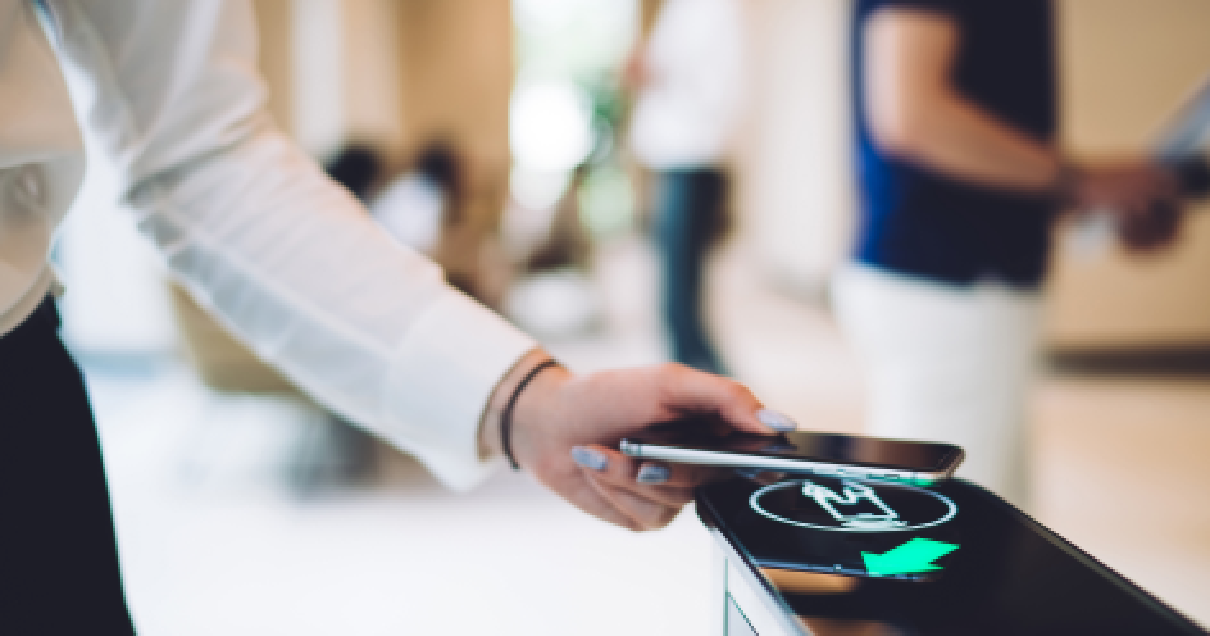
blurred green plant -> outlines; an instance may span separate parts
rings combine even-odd
[[[634,0],[514,0],[514,15],[517,25],[518,82],[537,81],[569,82],[582,90],[589,102],[592,148],[585,161],[588,173],[576,195],[582,223],[598,241],[629,232],[635,224],[635,190],[620,162],[621,128],[627,102],[619,84],[620,70],[631,47],[636,33],[638,2]]]

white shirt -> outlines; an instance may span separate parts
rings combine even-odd
[[[535,343],[502,319],[447,285],[438,267],[385,235],[347,192],[335,185],[270,120],[265,109],[265,89],[255,69],[256,39],[251,7],[242,0],[48,0],[51,44],[31,2],[0,0],[0,334],[19,324],[45,296],[53,278],[46,261],[54,231],[78,190],[84,171],[84,150],[60,64],[70,65],[90,82],[94,97],[82,110],[123,176],[123,200],[136,211],[137,227],[159,247],[174,275],[260,355],[327,406],[419,457],[447,486],[470,487],[495,463],[480,458],[476,433],[486,402],[500,379]]]
[[[637,160],[647,167],[657,169],[702,167],[720,164],[729,152],[740,116],[743,88],[743,30],[740,0],[667,0],[660,11],[644,53],[645,84],[638,95],[630,128],[630,146]]]

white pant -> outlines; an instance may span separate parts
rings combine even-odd
[[[852,265],[837,274],[833,289],[838,320],[868,367],[870,396],[866,433],[874,436],[942,441],[961,445],[968,455],[958,475],[979,483],[1024,509],[1029,503],[1028,422],[1029,395],[1036,368],[1041,295],[993,282],[981,282],[964,288],[905,277],[866,266]]]

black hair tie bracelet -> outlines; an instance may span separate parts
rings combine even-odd
[[[555,359],[547,359],[530,370],[513,391],[501,415],[500,430],[502,450],[509,464],[513,470],[521,470],[513,454],[511,443],[511,432],[513,411],[521,393],[540,372],[551,367],[560,366]]]

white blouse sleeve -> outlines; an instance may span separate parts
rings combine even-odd
[[[139,228],[158,245],[175,275],[253,350],[328,407],[420,458],[444,484],[463,489],[479,481],[492,462],[480,458],[477,441],[478,424],[494,386],[534,342],[496,315],[447,285],[438,266],[391,240],[345,190],[333,183],[273,125],[265,111],[265,90],[255,66],[256,38],[251,8],[244,1],[49,0],[62,56],[91,80],[96,93],[86,123],[100,136],[125,178],[125,201],[137,211]]]

